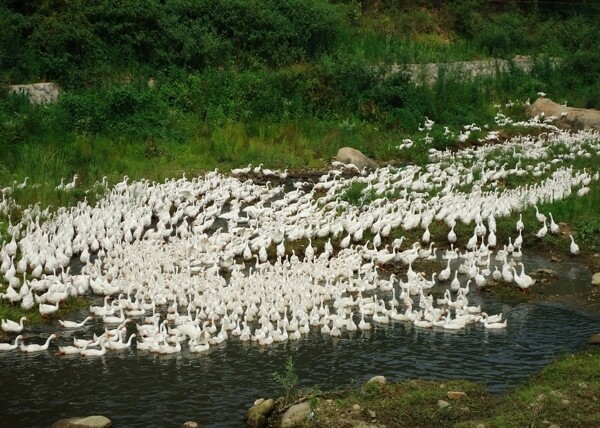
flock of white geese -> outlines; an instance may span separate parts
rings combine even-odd
[[[488,137],[472,148],[452,152],[429,149],[430,161],[426,166],[385,167],[369,172],[349,174],[354,168],[336,162],[317,182],[295,182],[293,187],[257,183],[288,174],[250,166],[224,174],[216,170],[190,180],[185,177],[158,182],[124,180],[107,189],[95,207],[84,201],[51,213],[36,205],[24,209],[21,222],[8,226],[12,238],[0,248],[0,271],[6,283],[0,297],[26,310],[38,309],[44,315],[52,315],[68,297],[104,295],[103,304],[90,306],[90,316],[80,322],[60,320],[56,328],[92,333],[85,325],[93,319],[104,323],[102,330],[56,347],[57,354],[102,355],[107,351],[133,347],[151,353],[203,352],[231,338],[263,345],[301,338],[313,329],[333,337],[372,329],[374,325],[405,321],[421,328],[462,329],[479,324],[482,328],[501,329],[508,325],[502,314],[491,315],[469,301],[469,287],[485,287],[489,279],[526,290],[535,284],[520,261],[524,234],[534,234],[539,238],[561,231],[551,214],[540,213],[536,205],[563,199],[574,192],[583,198],[599,175],[575,168],[572,160],[599,155],[600,134],[584,131],[569,135],[536,118],[526,124],[546,129],[543,135],[516,137],[497,145]],[[52,333],[43,344],[25,344],[26,317],[16,320],[2,320],[2,329],[14,338],[0,345],[0,351],[47,351],[51,342],[62,338]],[[496,217],[515,217],[514,240],[496,242]],[[429,276],[412,268],[421,260],[441,258],[446,268]],[[525,231],[520,212],[535,208],[541,229]],[[460,222],[473,229],[465,248],[458,248],[454,227]],[[361,206],[350,204],[341,196],[357,182],[362,189]],[[384,275],[382,267],[405,264],[406,275]],[[431,236],[430,224],[447,224],[447,236]],[[397,231],[419,231],[420,242],[407,242]],[[445,286],[443,298],[434,299],[430,291]],[[6,187],[2,192],[3,204],[14,204]],[[73,259],[81,260],[81,272],[71,273]],[[433,239],[448,249],[438,254]],[[509,180],[533,184],[506,186]],[[571,253],[580,251],[571,236]],[[324,243],[321,247],[313,246],[313,240]],[[309,242],[300,247],[294,241]]]

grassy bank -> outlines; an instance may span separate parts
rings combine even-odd
[[[484,385],[462,380],[435,381],[431,380],[404,380],[398,383],[370,384],[345,390],[325,392],[305,392],[304,401],[309,401],[315,416],[303,425],[309,427],[333,427],[362,426],[368,424],[403,427],[421,426],[468,427],[484,426],[488,427],[521,426],[539,427],[553,424],[572,427],[600,425],[597,402],[600,395],[600,347],[591,347],[580,353],[566,355],[544,368],[542,372],[504,396],[496,396],[486,393]],[[449,391],[465,392],[464,397],[454,400],[449,398]],[[278,416],[271,416],[270,426],[277,426]]]
[[[169,177],[262,162],[269,168],[323,167],[341,146],[352,146],[382,162],[393,160],[424,162],[423,152],[415,150],[401,156],[393,148],[404,138],[414,136],[425,116],[458,132],[465,123],[491,123],[496,110],[491,105],[534,98],[542,90],[555,100],[582,107],[600,107],[599,52],[595,41],[600,34],[597,5],[585,4],[578,8],[534,2],[489,3],[480,1],[301,1],[252,3],[230,0],[177,2],[168,7],[160,1],[151,1],[144,7],[129,4],[116,8],[109,2],[90,4],[78,1],[56,5],[46,0],[27,7],[11,1],[0,6],[0,21],[7,30],[0,38],[0,84],[53,80],[61,85],[62,93],[57,105],[32,107],[26,99],[0,91],[0,183],[22,182],[27,175],[36,184],[52,186],[79,173],[81,187],[90,186],[105,175],[114,183],[125,175],[159,181]],[[416,85],[403,73],[389,74],[394,64],[457,61],[495,57],[510,58],[517,54],[533,56],[535,64],[529,75],[515,67],[500,78],[465,81],[459,76],[445,75],[432,87]],[[548,58],[562,58],[556,68]],[[438,149],[450,144],[439,138]],[[522,116],[522,107],[509,113]]]

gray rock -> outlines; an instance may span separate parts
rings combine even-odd
[[[275,405],[275,400],[271,399],[266,400],[257,400],[258,404],[253,406],[247,411],[246,416],[246,423],[248,427],[256,428],[260,428],[265,427],[267,423],[268,417],[273,410]]]
[[[587,343],[590,344],[596,345],[600,345],[600,332],[593,335],[588,339]]]
[[[376,169],[380,166],[374,161],[359,151],[353,148],[347,147],[339,149],[336,156],[336,160],[345,164],[354,164],[360,171],[364,168],[371,169]]]
[[[180,428],[200,428],[200,424],[194,421],[186,421],[186,422],[182,424]]]
[[[380,375],[379,376],[375,376],[370,379],[365,383],[367,384],[371,384],[373,383],[380,384],[382,385],[387,383],[387,381],[385,377]]]
[[[438,400],[438,407],[439,409],[443,409],[449,407],[450,405],[450,403],[444,400]]]
[[[352,406],[353,410],[358,411],[362,410],[361,409],[361,406],[359,404],[355,404]]]
[[[600,272],[598,272],[594,274],[592,278],[591,284],[596,286],[600,286]]]
[[[368,410],[368,413],[371,418],[376,418],[376,412],[372,410]]]
[[[546,117],[552,116],[557,118],[555,124],[560,127],[572,130],[592,129],[600,132],[600,111],[592,109],[587,109],[567,107],[556,103],[547,98],[538,98],[535,102],[528,107],[526,113],[531,118],[542,114]]]
[[[56,422],[52,426],[52,428],[110,428],[112,424],[111,420],[103,416],[89,416],[87,417],[75,417],[66,419],[62,419]]]
[[[187,421],[187,422],[182,423],[180,428],[200,428],[200,424],[198,422],[194,421]]]
[[[281,428],[291,428],[301,426],[305,423],[309,416],[312,410],[309,402],[304,402],[292,406],[282,415],[281,420]]]

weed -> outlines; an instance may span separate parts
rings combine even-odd
[[[290,356],[286,361],[283,372],[276,372],[272,373],[273,379],[281,386],[284,391],[285,395],[284,400],[284,406],[288,404],[292,397],[294,390],[297,386],[299,382],[299,379],[294,365],[293,358]]]

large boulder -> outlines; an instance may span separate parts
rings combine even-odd
[[[547,98],[539,98],[527,108],[526,113],[531,118],[542,114],[546,117],[552,116],[557,117],[556,126],[575,131],[586,129],[592,129],[600,132],[600,111],[592,109],[587,109],[568,107],[554,102]]]
[[[339,149],[336,156],[336,160],[345,164],[353,164],[360,170],[365,168],[370,169],[376,169],[380,166],[374,161],[359,151],[353,148],[348,147],[344,147]]]
[[[291,428],[301,426],[305,424],[310,415],[312,411],[311,407],[309,402],[304,402],[297,404],[293,405],[282,415],[281,422],[281,428]]]

